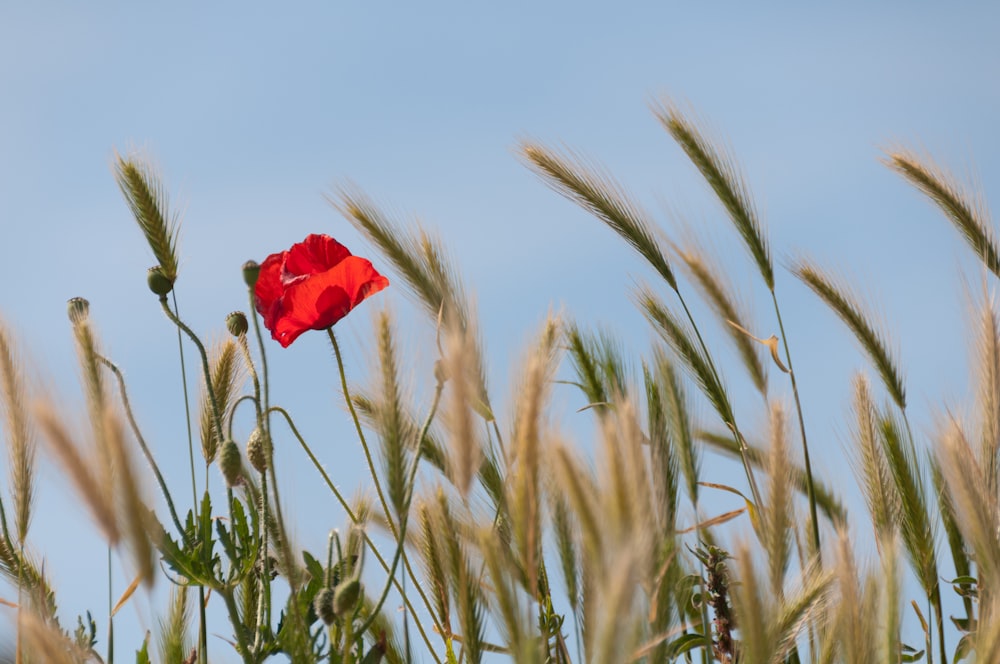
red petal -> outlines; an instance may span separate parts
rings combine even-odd
[[[255,287],[256,310],[263,316],[265,328],[272,329],[276,314],[276,305],[280,302],[284,289],[281,282],[282,265],[287,251],[268,256],[261,265],[258,278]]]
[[[315,275],[330,269],[351,255],[349,250],[330,236],[315,234],[310,234],[303,242],[293,245],[288,252],[284,265],[286,284],[289,279],[305,275]]]
[[[301,280],[286,287],[280,305],[280,314],[271,329],[273,337],[286,347],[308,329],[323,330],[333,325],[369,296],[385,288],[389,283],[387,279],[378,273],[367,259],[349,256],[329,270]]]

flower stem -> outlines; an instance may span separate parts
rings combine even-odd
[[[277,413],[283,416],[290,429],[325,482],[353,524],[360,524],[360,520],[335,485],[298,430],[288,412],[279,406],[271,406],[268,411]],[[433,608],[425,592],[418,582],[412,570],[407,569],[421,598],[430,615],[439,634],[446,634],[435,615]],[[373,541],[366,531],[362,529],[365,541],[377,560],[385,571],[389,572],[389,565],[376,547]],[[430,653],[438,664],[443,664],[435,652],[425,629],[419,620],[415,620],[419,632]],[[407,596],[403,595],[404,603],[411,615],[415,615],[415,609]],[[418,443],[418,448],[422,443],[422,437]]]
[[[107,367],[116,377],[119,387],[119,391],[125,413],[135,437],[143,453],[153,472],[165,499],[172,519],[181,536],[186,539],[186,532],[181,524],[169,491],[161,472],[142,434],[134,417],[123,376],[119,368],[108,358],[98,355],[97,359]]]
[[[201,356],[207,392],[211,403],[216,431],[220,439],[223,433],[221,418],[211,379],[211,373],[206,353],[203,345],[191,329],[181,321],[178,315],[170,309],[165,294],[158,299],[166,316],[178,327],[178,340],[184,397],[192,484],[193,510],[197,521],[198,505],[193,452],[193,438],[190,413],[181,331],[187,334],[196,346]],[[199,586],[199,661],[203,664],[207,664],[207,624],[205,608],[205,595],[204,586]],[[176,293],[174,292],[174,308],[177,309]]]
[[[372,609],[368,617],[359,630],[358,634],[365,634],[377,618],[392,586],[396,570],[405,548],[405,536],[420,458],[420,444],[426,434],[437,410],[443,389],[443,382],[437,382],[430,410],[417,438],[418,444],[407,478],[406,487],[406,497],[400,519],[397,541],[397,548],[390,568],[388,572],[389,576],[379,599]]]
[[[362,427],[351,398],[341,353],[336,337],[331,325],[327,330],[336,357],[343,393],[357,432],[377,494],[384,512],[389,529],[394,538],[397,536],[397,531],[392,519],[390,510],[377,474],[369,447],[364,436]]]

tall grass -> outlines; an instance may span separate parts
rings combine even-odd
[[[526,344],[506,401],[492,393],[485,334],[463,281],[439,238],[393,219],[356,187],[338,191],[329,200],[356,227],[424,313],[434,371],[404,380],[429,362],[403,354],[402,333],[388,307],[377,316],[371,337],[372,380],[349,375],[333,327],[327,330],[334,353],[315,368],[336,376],[368,468],[357,498],[348,498],[326,473],[329,451],[316,452],[295,423],[301,413],[272,392],[254,290],[258,264],[243,266],[253,324],[237,311],[226,320],[231,336],[209,350],[166,295],[181,287],[176,218],[168,214],[166,188],[139,157],[117,158],[115,177],[158,266],[148,277],[166,321],[195,352],[199,393],[195,409],[205,474],[199,478],[191,451],[191,493],[165,482],[144,425],[133,410],[122,370],[104,353],[84,299],[70,301],[70,329],[77,345],[84,409],[75,414],[52,396],[36,398],[13,333],[0,326],[0,394],[10,487],[0,498],[0,575],[17,592],[14,655],[17,662],[110,662],[136,651],[136,662],[193,662],[234,656],[243,661],[348,662],[719,662],[737,663],[995,661],[1000,653],[1000,313],[988,295],[971,317],[977,392],[966,410],[949,403],[930,436],[911,429],[902,360],[849,283],[804,257],[790,269],[845,324],[872,364],[853,381],[849,456],[868,515],[848,515],[838,492],[813,475],[808,427],[782,318],[798,314],[780,306],[770,238],[743,171],[731,153],[676,105],[665,100],[652,111],[719,201],[770,296],[774,311],[760,321],[698,238],[677,245],[611,174],[573,151],[525,141],[518,154],[548,185],[592,214],[637,252],[654,277],[630,294],[652,331],[650,347],[637,351],[570,314],[548,315]],[[48,515],[33,513],[37,454],[54,458],[89,511],[114,558],[137,578],[109,608],[66,628],[28,527]],[[989,270],[1000,275],[992,225],[980,196],[927,158],[898,149],[885,162],[941,209]],[[275,466],[301,447],[329,491],[329,503],[312,509],[341,509],[345,528],[329,533],[325,550],[302,550],[291,534],[310,522],[284,506]],[[175,586],[152,638],[112,632],[112,617],[141,586],[167,577]],[[591,426],[579,440],[569,435],[552,400],[558,391],[578,404]],[[716,316],[736,350],[734,366],[721,366],[722,351],[707,343],[700,311]],[[713,514],[704,493],[719,490],[742,497],[741,508]],[[719,456],[739,459],[744,477],[721,477],[714,462]],[[222,604],[227,623],[207,625],[207,599]],[[868,536],[876,559],[859,560],[855,539]],[[966,615],[946,616],[945,596],[953,591]],[[909,606],[915,610],[922,640],[910,644]],[[788,379],[792,403],[774,397],[773,384]],[[727,376],[747,377],[751,395],[733,391]],[[233,440],[237,421],[254,431],[246,442]],[[152,509],[153,486],[169,514]],[[759,330],[777,327],[781,336],[759,337]]]

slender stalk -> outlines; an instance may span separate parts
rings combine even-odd
[[[731,421],[726,424],[732,427],[736,439],[739,445],[740,455],[748,481],[749,486],[758,510],[762,511],[764,507],[758,487],[750,464],[747,444],[738,427],[735,416],[730,405],[728,414]],[[721,385],[721,380],[710,353],[687,305],[679,290],[674,290],[694,331],[699,344],[717,383]]]
[[[97,359],[105,365],[116,377],[124,410],[134,435],[144,455],[152,470],[166,502],[173,521],[181,536],[186,538],[186,533],[180,521],[170,494],[162,474],[140,430],[132,410],[123,376],[119,368],[108,358],[98,355]]]
[[[443,389],[443,382],[437,382],[430,410],[417,438],[418,444],[407,478],[407,494],[404,509],[401,514],[395,555],[388,573],[389,577],[378,600],[371,611],[369,616],[358,631],[359,634],[365,634],[377,618],[393,584],[394,575],[405,548],[405,535],[410,513],[410,507],[415,486],[415,481],[420,459],[420,443],[426,435],[437,409]]]
[[[211,378],[211,371],[206,351],[203,344],[197,336],[168,306],[166,296],[161,296],[160,302],[165,314],[178,327],[179,333],[183,331],[195,345],[200,355],[207,394],[212,407],[213,421],[216,431],[216,435],[221,439],[224,431],[221,414]],[[193,442],[191,442],[192,467],[193,470]],[[190,430],[190,417],[188,417]],[[185,395],[185,403],[187,399]]]
[[[181,330],[183,326],[179,319],[168,306],[166,296],[162,295],[159,302],[169,318],[179,326],[177,334],[185,412],[185,419],[187,430],[192,496],[192,511],[197,522],[199,503],[198,505],[193,446],[193,436],[191,423],[189,397],[187,388],[186,369],[183,348]],[[205,611],[205,596],[204,587],[199,585],[199,664],[208,664],[207,655],[207,623]],[[211,380],[206,357],[206,379],[211,391]],[[178,310],[176,292],[173,292],[174,308]],[[193,333],[188,331],[189,335],[193,337]],[[204,356],[204,348],[202,352]]]
[[[337,488],[298,430],[290,416],[284,409],[278,406],[273,406],[268,409],[283,416],[290,429],[325,482],[328,487],[342,507],[352,523],[359,524],[359,519]],[[438,622],[429,599],[411,569],[407,569],[425,607],[431,615],[435,628],[439,634],[445,634],[443,627]],[[368,534],[362,529],[364,540],[385,572],[389,571],[389,565],[381,554]],[[421,622],[415,619],[415,623],[424,642],[437,664],[443,664],[434,650],[427,633]],[[404,603],[411,614],[415,615],[415,610],[408,597],[403,594]]]
[[[393,537],[397,538],[397,529],[392,519],[390,510],[375,468],[373,458],[363,433],[361,424],[351,399],[340,349],[332,326],[326,329],[336,357],[343,393],[355,426],[377,494],[385,515],[388,526]],[[418,446],[417,453],[419,458],[419,444],[422,440],[422,436],[418,440]]]
[[[795,402],[802,443],[804,467],[806,476],[807,496],[809,502],[813,543],[818,559],[822,560],[821,546],[815,489],[802,407],[786,333],[783,324],[778,303],[773,287],[771,293],[784,351]]]

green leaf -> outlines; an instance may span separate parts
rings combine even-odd
[[[707,648],[711,648],[713,641],[704,635],[696,633],[689,633],[681,636],[670,643],[668,647],[668,656],[672,658],[678,657],[694,649],[702,647]]]
[[[149,635],[147,631],[147,634],[140,649],[136,651],[136,664],[151,664],[148,652]]]

